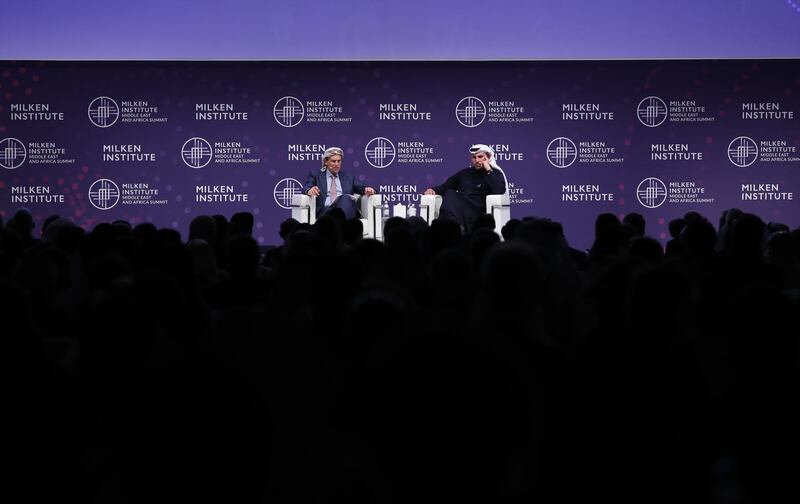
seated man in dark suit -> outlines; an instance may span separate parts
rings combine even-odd
[[[339,208],[343,210],[347,219],[356,217],[356,204],[353,195],[363,195],[370,196],[376,193],[372,187],[360,185],[353,176],[341,170],[343,150],[337,147],[330,147],[323,153],[323,167],[319,170],[310,172],[302,192],[312,197],[318,197],[316,208],[317,218],[334,208]]]
[[[481,214],[485,212],[486,196],[492,194],[503,194],[507,190],[505,177],[496,162],[494,152],[490,146],[483,144],[475,144],[470,147],[471,166],[457,172],[440,185],[427,189],[424,195],[442,195],[443,199],[439,214],[439,219],[453,221],[459,224],[463,231],[471,231],[473,221]]]

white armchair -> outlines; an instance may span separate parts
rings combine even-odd
[[[312,197],[305,194],[295,194],[292,196],[291,209],[291,217],[301,223],[315,224],[316,219],[316,197]]]
[[[423,194],[420,199],[420,216],[430,225],[434,219],[438,217],[440,208],[443,200],[442,195],[425,195]]]
[[[359,209],[364,231],[364,237],[381,240],[382,236],[383,218],[381,209],[382,201],[382,196],[377,194],[368,197],[355,195],[353,197],[357,199],[357,205]],[[295,194],[292,198],[291,208],[292,218],[302,223],[314,224],[316,220],[316,197],[312,197],[305,194]]]
[[[361,220],[363,225],[365,238],[370,238],[383,241],[383,227],[382,196],[379,194],[374,194],[368,197],[366,196],[360,196],[360,200],[359,204]]]
[[[502,238],[502,228],[508,223],[511,218],[510,205],[510,198],[506,190],[506,193],[498,195],[488,195],[486,199],[486,212],[492,215],[495,220],[495,232]]]
[[[506,192],[502,194],[488,195],[486,198],[486,213],[491,214],[495,220],[495,232],[502,238],[501,229],[511,219],[510,202],[507,179],[503,171],[499,170],[505,180]],[[427,222],[430,225],[433,220],[438,217],[442,201],[442,195],[422,195],[420,202],[420,214]]]

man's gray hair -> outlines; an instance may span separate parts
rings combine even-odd
[[[329,147],[324,151],[322,159],[322,166],[321,171],[324,171],[326,169],[325,162],[331,157],[335,155],[340,155],[338,156],[344,157],[344,153],[342,149],[338,147]]]

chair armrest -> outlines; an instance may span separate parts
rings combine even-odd
[[[488,195],[486,198],[486,213],[491,214],[495,220],[495,232],[502,238],[501,229],[511,219],[510,208],[510,196],[506,193],[501,195]]]
[[[360,201],[360,211],[362,219],[366,222],[365,229],[365,236],[371,238],[380,240],[382,237],[382,229],[383,221],[381,208],[382,202],[382,195],[378,194],[374,194],[370,196],[361,196]]]
[[[380,207],[382,203],[382,195],[378,194],[374,194],[370,196],[361,196],[359,199],[360,208],[362,217],[367,218],[370,209],[376,206]]]
[[[438,217],[439,212],[442,202],[442,195],[422,195],[420,199],[420,216],[430,225],[434,219]]]
[[[494,194],[492,195],[486,195],[486,212],[491,213],[493,207],[500,206],[510,206],[510,199],[508,194]]]
[[[314,224],[316,219],[316,197],[312,197],[304,194],[294,194],[292,197],[291,207],[292,217],[299,222],[302,223]]]

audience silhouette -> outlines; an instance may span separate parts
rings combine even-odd
[[[176,230],[120,221],[101,223],[88,231],[57,215],[48,216],[37,239],[32,212],[21,208],[0,229],[0,304],[4,321],[0,349],[4,410],[4,441],[0,456],[0,497],[5,502],[187,502],[204,498],[222,502],[412,502],[424,496],[444,501],[579,503],[597,502],[730,503],[793,502],[800,498],[795,479],[800,467],[800,419],[792,405],[799,379],[797,316],[800,300],[800,231],[733,208],[723,213],[717,227],[695,211],[670,222],[667,246],[648,236],[642,214],[597,216],[593,246],[586,252],[569,247],[560,223],[539,216],[509,220],[498,236],[492,216],[481,216],[467,235],[454,222],[394,218],[386,219],[382,242],[364,238],[361,223],[333,210],[309,226],[288,218],[280,227],[281,246],[260,248],[253,237],[253,214],[198,216],[192,221],[186,242]]]

